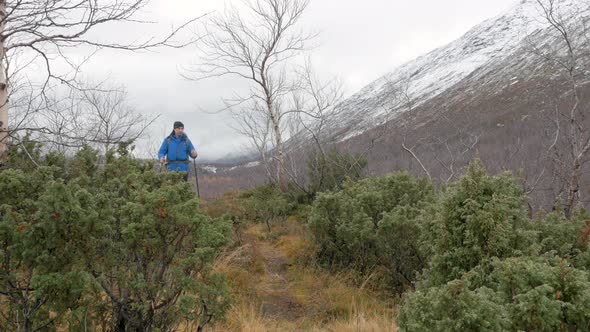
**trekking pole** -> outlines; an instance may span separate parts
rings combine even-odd
[[[159,160],[158,159],[159,164],[159,168],[158,172],[161,173],[162,173],[163,168],[166,166],[166,162],[162,162]]]
[[[200,195],[199,185],[198,176],[197,168],[196,163],[196,159],[197,158],[193,159],[194,170],[195,174],[196,185],[197,190],[198,198],[201,198]]]

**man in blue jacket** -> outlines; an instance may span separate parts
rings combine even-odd
[[[161,164],[166,164],[169,171],[186,173],[184,177],[185,181],[188,181],[189,165],[189,156],[196,160],[197,156],[197,151],[188,137],[184,132],[184,124],[178,121],[174,123],[174,130],[164,141],[159,151],[159,159]]]

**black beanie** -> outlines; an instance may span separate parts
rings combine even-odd
[[[184,128],[184,124],[182,122],[178,121],[177,120],[174,124],[174,129],[180,128]]]

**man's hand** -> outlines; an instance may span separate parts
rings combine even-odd
[[[166,162],[166,157],[162,157],[160,160],[160,163],[163,164]]]
[[[195,150],[194,150],[191,152],[192,158],[196,159],[198,155],[197,151]]]

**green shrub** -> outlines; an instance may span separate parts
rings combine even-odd
[[[399,314],[397,321],[401,331],[412,332],[430,331],[437,332],[482,331],[509,331],[510,321],[508,313],[504,307],[497,303],[501,302],[498,295],[492,289],[480,288],[474,291],[469,289],[469,284],[459,279],[442,286],[429,288],[410,293],[404,301]]]
[[[51,312],[65,313],[68,309],[84,305],[83,295],[88,294],[89,279],[87,274],[79,269],[79,255],[86,242],[84,237],[88,232],[88,227],[97,221],[97,214],[87,191],[75,185],[66,185],[53,179],[50,170],[42,168],[28,173],[18,170],[9,170],[0,172],[0,248],[0,297],[0,313],[3,318],[0,322],[0,329],[29,331],[40,329],[52,323]]]
[[[199,203],[189,185],[177,174],[157,174],[151,165],[145,165],[125,157],[111,156],[104,167],[98,169],[96,151],[85,147],[71,161],[55,154],[47,157],[46,162],[54,165],[33,170],[8,170],[0,172],[0,258],[0,312],[0,330],[51,330],[67,319],[74,330],[92,330],[101,327],[111,330],[169,330],[177,327],[181,320],[196,320],[201,324],[221,317],[228,306],[228,296],[223,277],[211,272],[213,260],[229,241],[230,225],[226,219],[212,220],[200,211]]]
[[[429,257],[428,251],[423,249],[422,243],[422,234],[427,231],[424,225],[426,224],[423,214],[424,211],[422,207],[410,206],[402,206],[385,215],[380,223],[377,235],[378,239],[378,248],[379,266],[385,269],[386,273],[385,282],[392,288],[395,293],[400,294],[413,286],[417,276],[427,264]]]
[[[398,322],[402,331],[463,331],[467,330],[504,331],[585,331],[590,330],[590,280],[588,270],[588,229],[582,212],[572,220],[565,219],[559,210],[533,222],[526,216],[524,195],[509,176],[488,176],[480,162],[475,160],[469,167],[467,174],[458,182],[446,188],[434,210],[423,214],[433,216],[425,235],[423,244],[432,243],[432,255],[429,265],[418,284],[418,290],[407,294],[401,308]]]
[[[289,200],[284,193],[279,190],[275,185],[267,185],[258,187],[247,192],[242,195],[245,207],[245,214],[248,219],[258,222],[262,222],[266,224],[269,232],[270,232],[272,222],[285,219],[291,211],[292,212],[296,204]]]
[[[122,158],[111,161],[96,175],[103,180],[102,187],[106,189],[96,192],[101,215],[105,220],[106,226],[89,239],[96,249],[90,256],[88,268],[96,282],[106,294],[110,294],[105,304],[118,314],[113,318],[115,326],[121,326],[133,330],[150,330],[154,328],[173,328],[182,317],[181,312],[192,312],[195,317],[206,308],[209,312],[220,311],[228,304],[224,288],[217,288],[218,296],[206,295],[212,291],[206,283],[210,278],[210,266],[218,253],[227,244],[231,228],[226,220],[212,220],[200,212],[199,202],[188,184],[179,180],[175,174],[161,176],[149,168]],[[212,303],[203,302],[212,298]]]
[[[493,272],[490,277],[489,285],[501,295],[504,305],[509,313],[512,323],[512,330],[535,331],[587,331],[590,327],[590,281],[588,272],[573,268],[567,261],[559,258],[531,257],[521,257],[502,260],[496,260],[493,265]]]
[[[333,268],[353,268],[365,274],[375,268],[385,269],[389,277],[390,286],[399,292],[410,285],[416,272],[421,270],[426,259],[420,250],[420,237],[421,227],[420,211],[434,199],[434,189],[427,180],[418,180],[406,173],[399,173],[384,177],[368,179],[357,182],[347,182],[342,191],[323,193],[318,196],[312,207],[309,217],[309,225],[318,245],[318,259],[323,265]]]
[[[85,146],[77,152],[75,156],[70,162],[67,168],[68,172],[68,176],[71,178],[75,178],[83,176],[92,177],[95,175],[98,169],[98,151],[89,146]]]
[[[535,220],[533,227],[537,234],[537,238],[540,254],[554,254],[560,257],[571,261],[574,266],[590,271],[590,253],[589,249],[590,231],[590,225],[588,222],[588,217],[585,212],[579,211],[570,219],[565,218],[563,211],[556,211]]]
[[[444,285],[427,288],[408,294],[401,308],[398,322],[402,331],[475,331],[587,331],[590,327],[590,283],[587,272],[570,267],[568,262],[560,258],[532,257],[516,257],[504,259],[496,259],[490,264],[491,270],[484,270],[477,268],[464,275],[462,279],[452,281]]]
[[[8,151],[8,160],[6,168],[19,169],[28,172],[34,171],[37,167],[42,154],[42,144],[36,141],[31,139],[31,133],[26,133],[22,138],[18,139],[18,144],[11,147]]]
[[[432,245],[433,255],[430,265],[426,273],[425,282],[432,286],[443,285],[452,280],[461,278],[463,274],[481,264],[487,264],[494,258],[512,257],[532,252],[536,234],[531,229],[531,223],[527,216],[524,203],[525,196],[510,175],[494,176],[487,175],[485,169],[479,160],[475,160],[468,168],[467,173],[459,182],[450,185],[441,196],[439,205],[432,221],[429,232],[425,233],[426,241]]]

